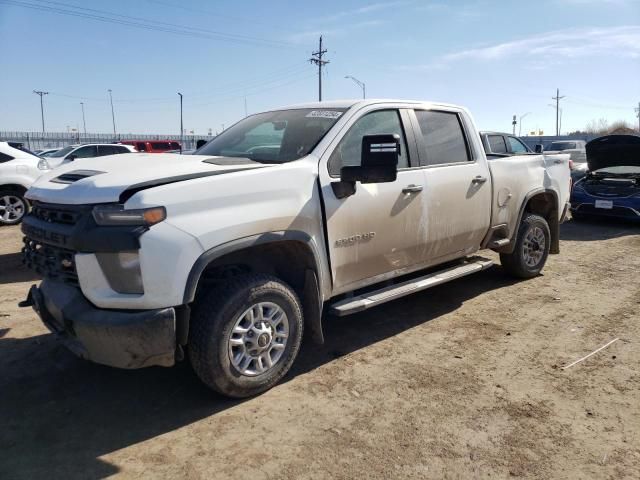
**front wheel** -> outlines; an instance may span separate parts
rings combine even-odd
[[[303,329],[303,315],[299,299],[292,288],[277,278],[265,275],[247,275],[230,280],[228,284],[203,294],[195,303],[191,320],[188,349],[190,361],[197,375],[207,386],[224,395],[236,398],[248,397],[265,391],[272,387],[288,372],[296,357],[301,345]]]
[[[522,220],[518,230],[515,247],[512,253],[508,254],[500,254],[501,263],[504,269],[510,274],[516,277],[528,279],[537,276],[543,268],[546,262],[549,252],[551,240],[549,227],[547,222],[543,217],[532,214],[527,214]]]
[[[0,225],[15,225],[21,222],[24,216],[28,211],[28,203],[21,193],[11,190],[0,190]]]

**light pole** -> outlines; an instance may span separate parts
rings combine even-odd
[[[366,88],[365,83],[361,81],[350,75],[348,75],[344,77],[346,79],[350,79],[355,83],[362,89],[363,99],[367,98],[366,97]]]
[[[81,107],[82,111],[83,127],[83,131],[86,138],[87,131],[86,133],[86,130],[85,112],[84,110],[84,102],[80,102]]]
[[[183,135],[184,131],[183,126],[183,94],[179,92],[177,94],[179,95],[180,99],[180,153],[182,153],[184,139],[183,141]]]
[[[33,90],[33,93],[38,95],[40,96],[41,110],[42,130],[43,134],[45,131],[44,115],[43,110],[43,95],[47,95],[50,92],[38,91]]]
[[[108,89],[110,100],[112,115],[113,130],[114,136],[114,140],[116,140],[116,130],[115,117],[113,103],[112,94],[112,90],[110,89]]]
[[[518,136],[521,136],[522,126],[522,119],[523,119],[527,116],[531,114],[531,112],[528,112],[524,114],[519,116],[519,132]]]

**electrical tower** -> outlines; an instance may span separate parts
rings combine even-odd
[[[560,110],[559,103],[561,99],[565,98],[565,96],[560,96],[559,93],[559,89],[557,89],[557,93],[555,97],[552,97],[553,100],[556,100],[556,136],[560,136]]]
[[[323,49],[323,41],[322,36],[320,36],[319,43],[319,48],[317,52],[313,52],[312,56],[309,60],[312,64],[316,64],[318,67],[318,100],[322,102],[322,67],[330,62],[327,60],[323,60],[323,55],[327,53],[327,49]]]
[[[33,93],[38,95],[40,96],[41,110],[42,130],[43,134],[45,131],[44,115],[43,110],[43,95],[45,95],[49,94],[49,92],[39,91],[35,91],[34,89]]]

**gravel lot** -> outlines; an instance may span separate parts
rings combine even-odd
[[[215,479],[380,478],[640,478],[640,226],[570,222],[562,226],[562,255],[551,257],[542,277],[515,283],[498,267],[345,319],[327,319],[326,346],[305,345],[293,371],[283,383],[259,397],[245,401],[227,401],[204,389],[185,363],[174,368],[122,371],[83,362],[58,345],[31,310],[16,307],[36,278],[20,265],[21,234],[17,227],[0,228],[0,478],[161,478]],[[617,337],[616,343],[569,369],[561,369]]]

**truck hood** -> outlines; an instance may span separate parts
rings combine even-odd
[[[632,135],[608,135],[591,140],[586,146],[588,168],[591,172],[605,168],[624,166],[636,166],[640,167],[640,136]]]
[[[203,156],[199,155],[155,154],[136,153],[116,155],[78,160],[63,165],[40,177],[27,192],[27,199],[50,203],[69,204],[92,204],[97,203],[124,202],[137,192],[152,187],[176,182],[192,180],[215,175],[226,174],[259,168],[267,168],[271,166],[242,158]]]

